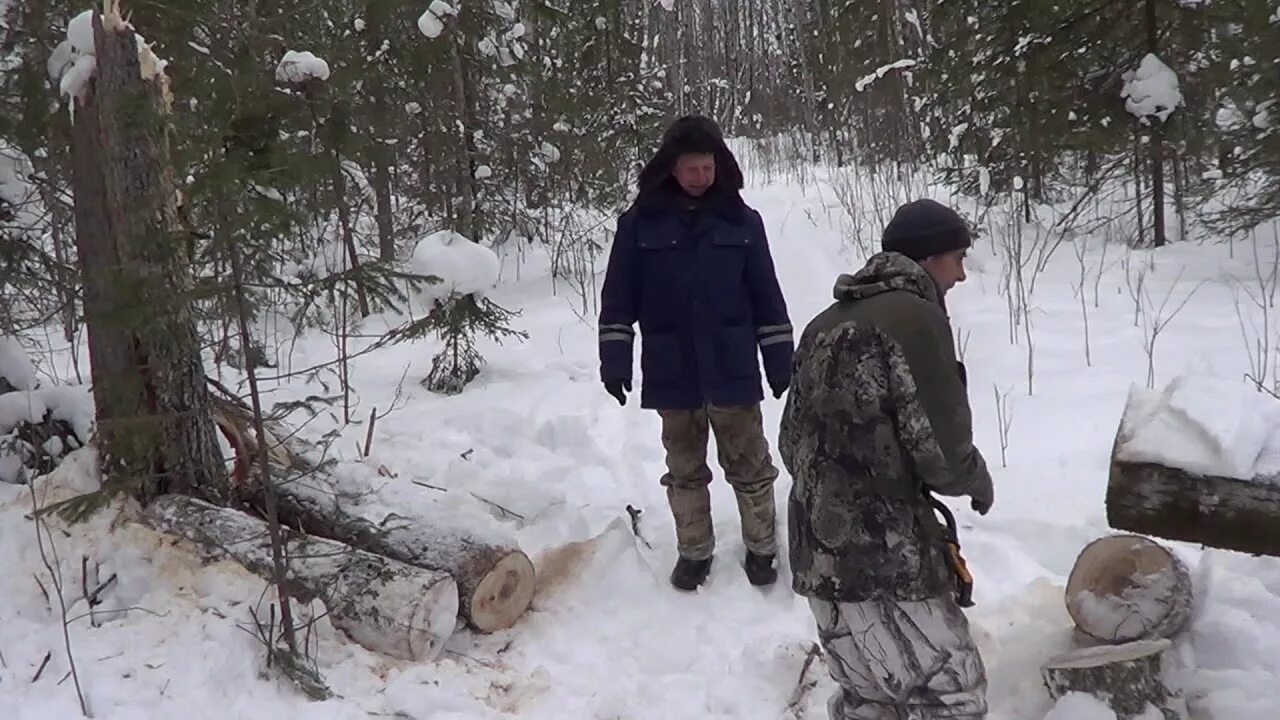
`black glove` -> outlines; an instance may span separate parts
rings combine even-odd
[[[768,383],[775,399],[780,399],[784,393],[789,389],[789,381],[785,380],[780,381],[772,381]]]
[[[971,509],[980,514],[981,515],[986,515],[989,511],[991,507],[991,503],[989,500],[985,500],[974,498],[971,501]]]
[[[625,406],[626,402],[626,393],[632,391],[632,385],[630,379],[613,379],[603,381],[607,392],[617,400],[619,404]]]

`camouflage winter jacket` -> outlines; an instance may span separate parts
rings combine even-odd
[[[781,422],[779,452],[794,481],[789,500],[789,548],[794,590],[799,594],[839,603],[884,599],[902,601],[941,597],[953,586],[944,553],[942,527],[925,500],[924,489],[950,496],[969,495],[989,505],[993,487],[984,460],[972,443],[970,408],[954,349],[952,332],[935,283],[918,264],[897,253],[876,254],[856,276],[842,275],[835,286],[836,303],[814,319],[805,330],[795,351],[793,382]]]

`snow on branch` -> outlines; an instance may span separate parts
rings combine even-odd
[[[497,284],[500,270],[500,261],[492,250],[452,231],[445,230],[430,234],[417,243],[413,254],[412,265],[414,270],[422,274],[438,277],[441,281],[427,287],[426,292],[434,301],[445,302],[452,298],[473,294],[480,296]]]
[[[308,51],[287,51],[275,70],[275,79],[281,83],[300,84],[312,79],[324,81],[330,77],[330,69],[327,62]]]
[[[48,62],[48,71],[51,78],[59,83],[60,95],[69,99],[73,121],[76,102],[82,102],[89,82],[96,70],[96,52],[93,22],[95,10],[86,10],[75,16],[68,24],[66,38],[55,48]],[[145,80],[157,80],[161,82],[166,103],[172,102],[165,73],[168,62],[155,55],[149,43],[126,21],[121,17],[118,2],[107,2],[106,12],[101,16],[104,29],[109,32],[133,31],[136,40],[141,77]]]
[[[910,59],[904,59],[879,67],[873,72],[861,78],[855,83],[855,87],[858,92],[863,92],[870,84],[883,77],[891,71],[895,69],[900,69],[913,67],[917,65],[917,61]]]
[[[1149,122],[1153,116],[1161,122],[1165,121],[1183,101],[1177,75],[1155,55],[1148,53],[1143,59],[1136,71],[1124,72],[1121,96],[1126,99],[1126,110],[1144,122]]]
[[[443,32],[445,27],[444,22],[447,17],[456,16],[458,11],[448,3],[441,0],[433,0],[423,14],[419,17],[418,26],[423,35],[432,39],[439,37]]]

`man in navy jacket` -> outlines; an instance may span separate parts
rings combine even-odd
[[[693,590],[707,579],[715,546],[710,507],[711,470],[707,462],[708,431],[715,432],[719,463],[736,494],[746,550],[745,571],[752,584],[767,585],[776,580],[775,506],[773,488],[778,472],[771,458],[760,409],[763,398],[759,353],[773,397],[780,398],[789,386],[793,348],[792,329],[760,215],[742,200],[743,175],[714,120],[688,115],[678,120],[665,132],[661,148],[640,173],[638,198],[620,218],[602,289],[599,329],[601,377],[607,391],[623,404],[632,386],[633,346],[638,322],[641,339],[641,407],[659,411],[668,472],[662,477],[675,522],[679,557],[670,579],[678,589]]]

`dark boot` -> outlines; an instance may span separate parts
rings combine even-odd
[[[746,574],[751,584],[757,586],[765,586],[773,584],[777,578],[777,571],[774,565],[775,555],[761,555],[748,550],[744,566]]]
[[[680,556],[671,575],[671,584],[680,590],[693,591],[707,579],[712,562],[710,557],[703,560],[692,560]]]

